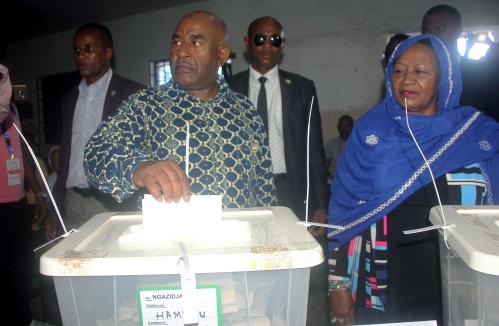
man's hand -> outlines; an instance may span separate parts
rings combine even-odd
[[[35,214],[35,222],[38,222],[43,223],[48,214],[48,204],[45,197],[43,197],[39,195],[38,194],[36,198],[35,209],[36,209]]]
[[[137,187],[145,187],[154,198],[161,202],[163,197],[166,202],[178,202],[181,198],[185,201],[189,201],[191,193],[189,181],[183,170],[179,167],[175,161],[169,160],[165,160],[161,161],[150,161],[140,164],[133,173],[133,181]]]
[[[323,224],[327,223],[327,213],[326,209],[316,209],[314,213],[313,218],[313,222],[319,223],[323,223]],[[311,226],[309,230],[311,234],[315,237],[320,237],[324,235],[325,233],[325,228],[323,227]]]
[[[44,227],[45,225],[45,234],[48,240],[50,240],[54,239],[57,233],[56,230],[56,224],[58,220],[59,219],[55,216],[49,215],[45,220]]]

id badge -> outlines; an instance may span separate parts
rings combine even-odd
[[[21,183],[21,175],[20,173],[10,174],[9,172],[8,177],[8,185],[9,187],[14,186],[20,185]]]
[[[6,163],[7,169],[7,171],[21,170],[21,162],[19,158],[15,157],[10,159],[7,159]]]

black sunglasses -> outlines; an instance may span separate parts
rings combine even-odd
[[[274,34],[269,37],[270,42],[273,46],[277,48],[282,46],[283,40],[283,38],[278,34]],[[262,46],[265,42],[267,40],[267,36],[263,33],[260,33],[254,36],[253,43],[257,46]]]

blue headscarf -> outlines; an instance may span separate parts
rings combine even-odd
[[[329,231],[330,248],[334,248],[348,241],[361,233],[396,207],[417,190],[431,181],[431,177],[423,159],[412,139],[407,128],[405,111],[395,98],[391,80],[394,64],[397,58],[415,43],[425,40],[430,41],[439,64],[440,74],[438,97],[438,114],[431,116],[409,115],[409,124],[417,141],[430,164],[435,178],[455,169],[474,163],[479,163],[488,180],[488,190],[493,193],[488,204],[499,203],[499,124],[471,107],[459,107],[459,101],[462,90],[460,71],[456,58],[439,39],[431,35],[421,35],[407,39],[396,48],[389,61],[386,73],[386,97],[356,122],[344,151],[340,158],[331,190],[332,194],[329,205],[328,219],[329,223],[345,226],[345,231]]]

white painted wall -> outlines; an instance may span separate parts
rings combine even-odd
[[[347,112],[356,118],[379,100],[383,75],[379,61],[389,33],[419,31],[421,17],[427,9],[442,2],[435,0],[305,0],[213,0],[192,3],[104,22],[111,30],[115,39],[116,71],[120,74],[149,85],[149,60],[168,57],[170,36],[178,20],[188,12],[199,9],[209,10],[223,18],[229,26],[232,49],[238,55],[234,62],[234,73],[245,69],[243,37],[250,21],[259,16],[268,15],[276,17],[284,26],[287,39],[282,68],[301,74],[315,81],[318,92],[323,119],[323,127],[326,139],[336,133],[336,120],[342,114]],[[33,95],[36,77],[74,70],[71,55],[73,30],[12,44],[9,48],[6,60],[11,69],[13,82],[28,84]],[[462,13],[464,26],[499,25],[499,0],[449,0],[445,3],[455,6]]]

